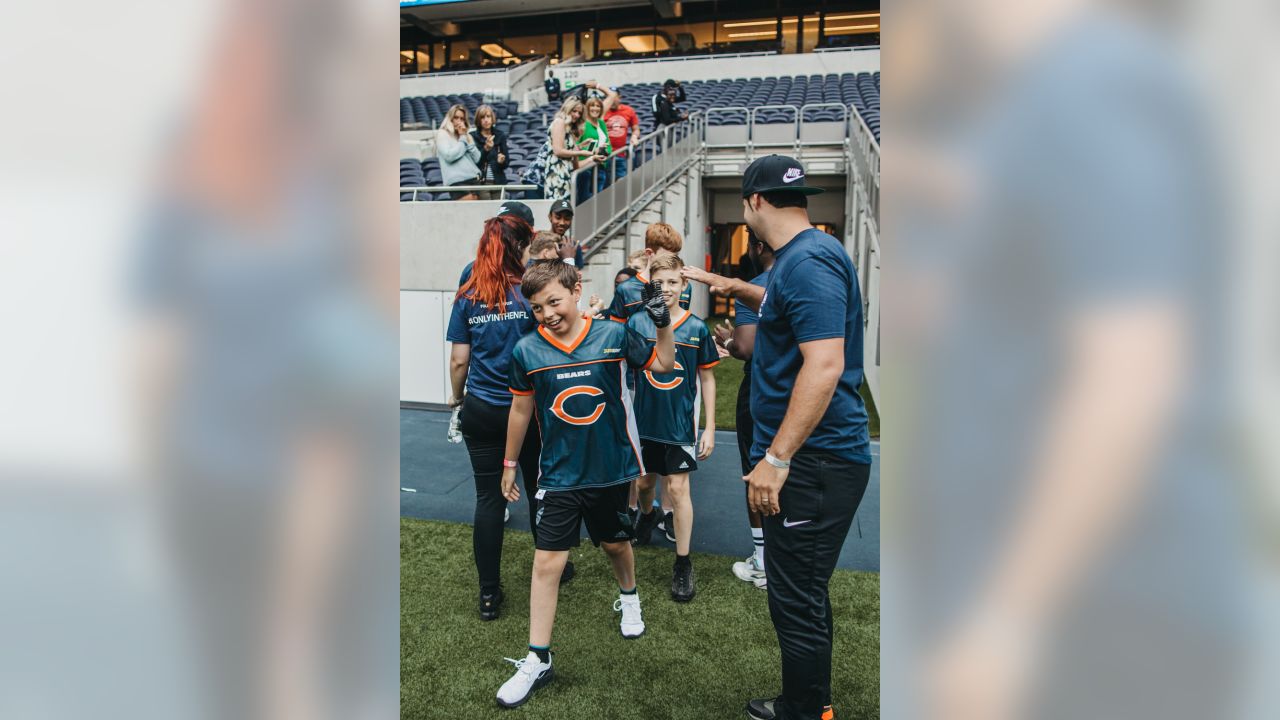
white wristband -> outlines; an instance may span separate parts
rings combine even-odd
[[[571,258],[564,258],[563,261],[564,262],[572,266],[576,266],[576,263],[574,258],[570,257]]]
[[[774,456],[769,452],[767,450],[765,457],[766,462],[776,468],[783,469],[788,469],[790,465],[790,461],[784,461]]]

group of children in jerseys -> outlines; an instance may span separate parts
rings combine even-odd
[[[511,353],[508,379],[511,398],[501,485],[506,501],[516,502],[522,494],[515,475],[533,417],[541,437],[534,558],[531,581],[528,653],[497,693],[498,705],[517,708],[554,677],[551,641],[559,588],[571,548],[579,544],[581,524],[609,559],[620,591],[613,609],[621,612],[620,633],[624,639],[639,638],[645,630],[631,544],[647,540],[660,519],[654,506],[658,477],[671,511],[665,523],[677,546],[670,596],[679,603],[691,601],[697,591],[689,555],[693,518],[688,477],[714,450],[716,393],[713,367],[720,361],[714,337],[704,322],[689,311],[690,285],[681,274],[681,236],[669,224],[657,223],[646,229],[645,267],[616,285],[613,304],[603,313],[597,299],[581,312],[582,285],[579,270],[538,248],[518,287],[536,320],[536,329],[517,341]],[[697,405],[700,390],[706,427],[698,436]]]

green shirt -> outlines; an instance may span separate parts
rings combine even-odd
[[[608,132],[602,121],[593,123],[589,120],[584,122],[583,133],[578,139],[578,147],[586,149],[599,148],[598,153],[607,156],[613,154],[612,145],[609,139]]]

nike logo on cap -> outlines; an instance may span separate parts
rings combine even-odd
[[[784,527],[788,528],[804,524],[811,522],[811,520],[804,520],[792,522],[788,519],[784,519],[783,524]]]
[[[804,177],[804,172],[799,168],[790,168],[783,174],[783,182],[790,183],[800,179]]]

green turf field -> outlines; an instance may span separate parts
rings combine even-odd
[[[508,531],[503,556],[503,578],[507,597],[500,620],[482,624],[477,615],[477,589],[469,525],[401,519],[401,717],[406,719],[515,717],[572,720],[647,718],[702,720],[743,717],[746,700],[780,690],[779,657],[764,592],[739,581],[730,573],[731,558],[694,554],[698,594],[691,603],[680,605],[669,600],[672,550],[648,546],[637,551],[638,582],[647,630],[640,639],[623,640],[612,604],[618,593],[605,556],[587,541],[573,553],[578,576],[561,591],[553,646],[556,679],[516,711],[497,708],[494,693],[516,669],[502,657],[523,658],[527,651],[527,609],[532,547],[528,533]],[[833,667],[833,699],[838,719],[848,720],[879,717],[879,574],[837,570],[831,582],[831,598],[837,622]]]
[[[716,403],[716,421],[718,430],[736,430],[736,406],[738,389],[743,377],[743,362],[733,357],[723,357],[715,368],[717,396]],[[867,406],[870,436],[879,439],[879,416],[868,387],[865,383],[859,390]]]

